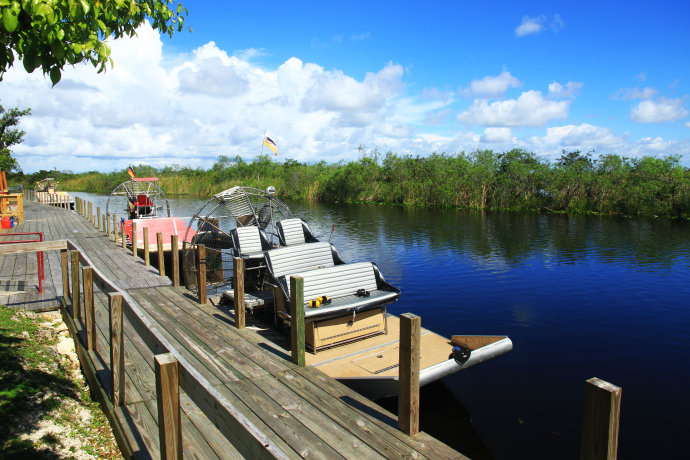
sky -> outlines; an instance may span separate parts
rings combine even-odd
[[[0,81],[0,105],[33,110],[21,123],[26,138],[12,151],[26,173],[48,168],[73,172],[121,170],[132,164],[209,167],[222,155],[252,160],[262,153],[263,138],[266,133],[278,147],[277,161],[327,162],[350,161],[373,151],[419,156],[490,149],[500,153],[518,147],[553,162],[566,150],[637,157],[678,155],[683,166],[690,166],[690,2],[684,1],[541,1],[358,1],[226,1],[182,1],[189,13],[185,23],[193,28],[168,37],[143,25],[135,37],[111,41],[113,67],[98,75],[91,65],[67,66],[55,88],[39,70],[28,75],[19,62]]]

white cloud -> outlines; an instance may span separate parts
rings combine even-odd
[[[513,76],[507,71],[503,71],[499,76],[486,76],[481,79],[472,81],[469,88],[465,93],[470,96],[491,97],[498,97],[503,95],[507,89],[519,87],[523,84],[517,78]]]
[[[649,87],[640,88],[638,87],[633,88],[621,89],[612,96],[613,99],[618,100],[626,101],[635,100],[644,100],[653,98],[658,92],[655,88]]]
[[[630,118],[634,121],[642,123],[658,123],[678,120],[687,116],[689,111],[684,107],[683,99],[677,99],[661,98],[658,100],[644,100],[632,107]]]
[[[547,128],[546,135],[542,138],[532,138],[535,143],[558,148],[582,148],[586,149],[595,147],[608,146],[612,146],[620,144],[625,140],[621,137],[616,135],[608,128],[595,126],[590,124],[585,123],[580,125],[569,125]]]
[[[540,91],[531,90],[522,93],[518,99],[511,99],[489,103],[485,100],[475,100],[472,106],[467,110],[458,115],[458,120],[468,123],[482,126],[515,127],[540,127],[552,120],[567,118],[570,101],[557,101],[546,99]]]
[[[542,15],[535,17],[523,16],[521,24],[515,29],[515,35],[519,37],[540,33],[547,27],[554,32],[558,32],[565,25],[559,14],[555,14],[550,22],[546,16]]]
[[[544,26],[545,17],[543,16],[532,18],[528,16],[523,16],[521,24],[515,30],[515,34],[520,37],[541,32],[543,30]]]
[[[58,168],[79,171],[91,169],[106,170],[123,168],[130,163],[201,165],[209,166],[220,155],[241,155],[251,160],[260,152],[260,138],[267,128],[279,147],[279,158],[334,161],[355,156],[358,144],[399,146],[399,153],[412,152],[408,137],[415,135],[410,123],[422,125],[427,112],[445,107],[453,95],[433,98],[404,98],[403,67],[390,63],[358,80],[339,70],[324,70],[321,66],[291,57],[276,69],[264,69],[250,61],[261,52],[250,49],[231,56],[211,42],[186,55],[163,57],[160,35],[147,25],[139,29],[136,37],[112,41],[112,55],[115,67],[98,76],[90,66],[65,67],[62,82],[54,88],[39,72],[27,74],[19,64],[6,73],[0,86],[2,104],[32,108],[32,115],[21,122],[27,133],[24,142],[14,150],[25,171]]]
[[[629,154],[647,153],[690,154],[690,142],[653,138],[631,142],[607,128],[568,122],[559,127],[539,128],[567,117],[572,99],[582,86],[579,82],[551,83],[548,94],[533,90],[523,91],[517,98],[487,101],[523,84],[508,72],[476,79],[464,92],[477,98],[458,115],[456,92],[424,88],[412,94],[405,80],[407,74],[401,66],[391,62],[359,78],[293,57],[270,69],[254,62],[266,52],[254,49],[228,53],[212,42],[186,54],[164,55],[161,37],[147,25],[138,31],[137,37],[112,41],[113,68],[100,76],[88,65],[66,66],[62,80],[55,88],[39,71],[28,75],[19,64],[6,73],[0,86],[0,102],[6,107],[32,107],[32,115],[22,119],[20,128],[26,131],[25,141],[13,150],[25,172],[55,168],[74,171],[123,169],[131,163],[209,167],[220,155],[240,155],[249,161],[259,155],[264,129],[279,146],[279,159],[292,158],[302,161],[335,161],[357,159],[359,145],[400,154],[426,155],[432,152],[455,152],[486,148],[501,150],[517,147],[545,155],[568,148]],[[645,88],[633,93],[657,104],[665,102],[679,114],[684,112],[681,99],[654,99],[658,96]]]
[[[567,99],[573,97],[582,89],[583,85],[581,82],[569,82],[564,86],[557,82],[553,82],[548,86],[549,92],[549,96],[555,98],[563,98]]]
[[[489,127],[484,130],[484,133],[481,138],[481,142],[508,142],[513,140],[511,128],[501,127]]]

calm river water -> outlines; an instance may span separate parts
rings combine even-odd
[[[402,289],[402,298],[388,309],[395,314],[412,312],[422,317],[422,326],[448,337],[453,334],[508,335],[514,343],[514,351],[425,388],[422,394],[422,428],[473,458],[530,459],[579,458],[585,380],[596,376],[623,388],[618,458],[686,458],[690,446],[687,417],[690,412],[690,223],[583,216],[495,213],[359,205],[355,206],[289,203],[294,213],[308,221],[315,235],[327,241],[333,224],[337,226],[332,240],[345,261],[375,261],[388,281]],[[206,201],[197,199],[170,199],[175,216],[193,216]],[[106,196],[76,193],[104,209]],[[395,409],[395,401],[382,401],[385,406]]]

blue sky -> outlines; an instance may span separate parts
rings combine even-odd
[[[128,163],[173,164],[208,167],[221,155],[240,155],[251,161],[259,152],[265,129],[279,147],[278,160],[293,158],[302,161],[344,161],[359,158],[358,147],[422,156],[435,152],[467,152],[487,148],[500,152],[518,147],[552,160],[564,149],[637,156],[681,155],[683,164],[690,167],[690,7],[688,2],[501,2],[423,1],[276,2],[266,1],[238,2],[184,1],[193,32],[184,31],[170,39],[145,28],[136,39],[112,42],[114,67],[101,76],[86,67],[68,68],[55,88],[39,73],[27,75],[19,65],[0,82],[0,104],[32,107],[33,115],[22,123],[27,141],[14,150],[25,171],[48,168],[107,171],[126,167]]]

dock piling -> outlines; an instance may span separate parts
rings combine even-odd
[[[80,300],[79,283],[79,252],[75,250],[71,252],[72,285],[72,316],[77,320],[81,320],[81,304]]]
[[[181,460],[183,456],[179,390],[179,377],[178,362],[172,353],[158,354],[154,356],[155,369],[157,405],[159,418],[158,422],[160,446],[160,458]]]
[[[163,234],[159,231],[156,235],[157,240],[158,262],[159,276],[165,276],[165,263],[163,245]]]
[[[144,253],[144,262],[145,266],[149,266],[150,264],[149,237],[148,227],[144,227],[143,229]]]
[[[114,213],[112,216],[113,225],[112,223],[114,239],[115,244],[116,243],[118,242],[118,232],[117,221],[117,217]]]
[[[412,436],[419,432],[419,400],[420,344],[421,317],[410,313],[400,315],[399,377],[398,418],[398,427],[405,433]]]
[[[136,224],[133,220],[132,222],[131,231],[131,237],[130,239],[131,241],[133,257],[137,257],[138,256],[137,239],[138,241],[137,233]]]
[[[585,402],[581,443],[580,460],[612,460],[617,458],[620,407],[622,388],[597,378],[592,378],[586,381],[585,392]]]
[[[69,268],[68,253],[67,249],[63,249],[60,251],[61,261],[62,278],[63,290],[63,298],[66,304],[69,297],[70,297],[69,290],[70,285],[69,282]]]
[[[109,293],[110,321],[110,343],[111,373],[112,403],[115,407],[124,405],[125,401],[125,385],[124,346],[123,323],[123,296],[119,293]]]
[[[97,349],[96,342],[96,336],[97,332],[96,327],[96,322],[94,306],[93,271],[93,267],[82,267],[82,275],[84,306],[87,346],[87,350],[91,351]]]
[[[97,221],[96,227],[100,230],[101,228],[101,217],[100,206],[98,206],[96,211]]]
[[[110,213],[106,213],[105,218],[106,233],[109,239],[111,237],[110,218]]]
[[[244,271],[244,260],[240,257],[233,257],[233,279],[234,297],[235,317],[236,327],[240,329],[244,328],[246,323],[245,318]]]
[[[291,304],[292,308],[291,325],[291,346],[292,362],[301,367],[305,367],[305,345],[304,302],[304,281],[302,277],[296,276],[290,276],[291,290]]]
[[[178,235],[171,235],[171,256],[172,274],[172,278],[173,286],[180,286],[179,262],[178,241]]]

